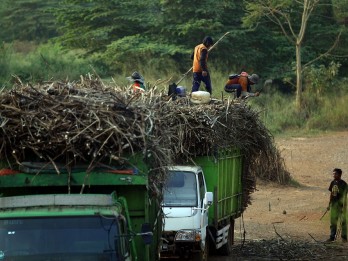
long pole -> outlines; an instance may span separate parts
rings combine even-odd
[[[328,208],[321,217],[320,220],[322,220],[324,216],[325,216],[328,211]]]
[[[213,45],[213,46],[210,47],[208,51],[209,52],[223,39],[226,35],[230,33],[231,32],[226,32],[223,36],[218,39]]]
[[[218,39],[208,50],[209,53],[226,35],[230,33],[231,32],[226,32],[223,36]],[[183,77],[179,79],[179,81],[175,84],[177,85],[184,79],[193,68],[193,65],[187,72],[183,74]]]

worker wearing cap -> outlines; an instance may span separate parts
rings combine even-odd
[[[136,71],[134,72],[133,72],[131,76],[127,77],[127,78],[131,83],[132,81],[133,93],[143,93],[145,90],[144,79],[142,75]]]
[[[243,98],[253,96],[259,96],[259,92],[252,93],[251,90],[251,85],[256,84],[257,84],[259,80],[259,76],[256,74],[249,75],[245,72],[241,72],[239,75],[235,75],[229,76],[229,78],[227,82],[226,81],[225,90],[227,92],[236,91],[236,97],[239,98]]]
[[[195,47],[194,51],[191,56],[191,59],[193,59],[193,79],[192,92],[195,92],[199,90],[201,82],[203,81],[204,82],[206,91],[212,94],[212,88],[210,76],[207,65],[208,56],[208,52],[209,48],[213,45],[213,40],[210,36],[206,36],[203,40],[203,42]]]

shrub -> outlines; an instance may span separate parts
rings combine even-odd
[[[313,115],[308,121],[306,125],[306,129],[332,130],[342,130],[348,128],[348,111],[346,108],[348,98],[348,94],[337,96],[331,95],[324,98],[322,104],[315,115]]]
[[[71,81],[76,80],[82,75],[84,75],[94,70],[101,76],[105,76],[107,71],[102,67],[103,63],[101,62],[97,63],[95,57],[88,59],[83,58],[83,54],[76,51],[64,51],[59,45],[47,43],[49,44],[41,45],[33,51],[28,53],[15,52],[11,45],[2,45],[0,52],[2,58],[0,58],[0,68],[1,70],[0,79],[5,86],[11,86],[11,75],[16,75],[23,81],[27,81],[36,82],[50,80],[62,80],[67,79]]]

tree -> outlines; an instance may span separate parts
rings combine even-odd
[[[348,25],[348,0],[332,0],[333,5],[334,9],[335,18],[339,21],[338,22],[343,24]]]
[[[63,46],[70,48],[79,48],[87,51],[87,55],[92,54],[96,55],[115,70],[127,70],[139,66],[144,60],[148,60],[155,56],[159,60],[164,55],[174,55],[180,50],[180,46],[176,46],[168,41],[164,41],[160,31],[153,30],[159,27],[161,12],[158,0],[136,0],[132,1],[124,0],[103,0],[99,1],[89,0],[64,0],[60,6],[56,11],[56,15],[60,25],[59,30],[63,35],[57,39]]]
[[[266,66],[271,67],[270,62],[266,65],[265,60],[269,57],[274,55],[274,50],[279,41],[275,41],[271,31],[264,26],[260,26],[258,31],[250,30],[242,27],[242,18],[244,15],[244,9],[243,0],[229,1],[231,0],[222,0],[218,1],[210,0],[191,1],[179,0],[175,1],[161,0],[162,11],[161,20],[157,29],[161,31],[161,35],[166,39],[190,53],[192,52],[193,47],[201,41],[205,35],[212,35],[215,41],[226,32],[231,32],[219,44],[213,51],[209,63],[213,64],[224,72],[233,73],[238,73],[242,70],[246,70],[250,72],[258,72],[267,70]],[[178,63],[184,59],[185,54],[187,63],[189,58],[186,53],[182,52],[182,59],[177,59]],[[276,60],[277,57],[273,57],[272,61]],[[179,9],[180,15],[177,14]]]
[[[178,64],[183,64],[187,62],[194,46],[202,41],[203,37],[208,34],[216,38],[222,34],[223,26],[220,22],[220,16],[223,10],[214,0],[194,0],[189,2],[182,0],[173,1],[161,0],[137,0],[133,1],[121,0],[116,1],[104,0],[100,1],[88,0],[65,0],[57,10],[56,14],[60,24],[59,31],[63,34],[58,40],[65,46],[71,48],[82,48],[91,53],[96,53],[111,66],[118,68],[125,66],[132,67],[144,61],[155,61],[159,64],[162,64],[161,68],[166,68],[161,61],[171,60]]]
[[[0,39],[6,42],[10,42],[14,40],[25,40],[41,42],[48,41],[46,40],[57,35],[55,20],[55,18],[49,10],[57,5],[57,1],[53,0],[18,0],[14,1],[10,0],[2,0],[0,3],[0,25],[1,29],[0,34]]]
[[[252,26],[260,22],[265,19],[278,26],[283,34],[289,42],[295,46],[296,62],[296,106],[299,112],[302,108],[303,72],[303,66],[302,62],[303,46],[305,39],[311,16],[312,16],[314,11],[323,1],[317,0],[297,0],[295,1],[291,0],[259,0],[255,1],[246,1],[246,8],[248,12],[243,21],[245,26]],[[323,54],[320,54],[317,58],[313,58],[316,60],[328,53],[336,46],[337,42],[336,40],[333,45]],[[333,8],[327,1],[326,8]],[[316,21],[319,25],[321,21],[317,20]],[[311,61],[306,64],[309,65]]]
[[[217,36],[218,31],[220,35],[224,33],[223,25],[221,22],[221,14],[223,11],[223,6],[222,6],[214,0],[191,0],[193,1],[179,0],[174,1],[168,0],[160,0],[161,14],[158,25],[155,29],[156,31],[160,31],[162,36],[175,44],[182,45],[185,38],[185,46],[189,46],[192,47],[198,44],[197,41],[201,41],[207,35]]]
[[[108,45],[114,41],[127,36],[136,34],[143,35],[148,30],[149,24],[152,20],[151,16],[152,14],[151,9],[153,6],[150,1],[144,1],[136,0],[132,1],[122,0],[102,0],[98,1],[88,0],[64,0],[56,10],[56,14],[59,25],[59,31],[63,34],[58,40],[65,46],[75,48],[83,48],[90,52],[105,51]]]
[[[218,18],[223,26],[223,30],[230,32],[227,39],[220,43],[214,55],[222,66],[222,68],[227,68],[229,72],[239,73],[241,70],[245,70],[249,72],[255,72],[265,74],[271,74],[273,69],[280,67],[273,64],[277,64],[279,57],[275,51],[278,48],[282,45],[281,41],[275,36],[271,30],[265,26],[259,25],[257,30],[250,29],[242,27],[242,19],[245,14],[243,0],[231,1],[225,0],[223,1],[218,1],[221,12]]]

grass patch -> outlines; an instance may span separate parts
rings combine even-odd
[[[305,128],[309,130],[314,129],[323,130],[323,131],[335,129],[336,130],[346,130],[348,127],[348,112],[347,108],[348,94],[337,96],[330,95],[324,98],[322,102],[322,106],[320,106],[316,112],[308,121]]]
[[[18,43],[13,45],[3,44],[0,49],[0,81],[2,86],[8,87],[12,86],[12,75],[16,75],[24,82],[28,81],[33,82],[37,82],[51,80],[68,80],[73,81],[79,79],[80,75],[84,75],[92,71],[94,62],[93,58],[89,59],[84,59],[81,53],[74,51],[64,51],[60,46],[50,43],[36,47],[29,52],[23,51],[24,47],[22,45],[19,51],[18,47]],[[99,65],[96,70],[102,74]],[[31,45],[27,48],[33,48]]]
[[[324,132],[333,131],[346,130],[348,127],[348,110],[345,108],[348,101],[348,94],[343,92],[337,93],[314,98],[313,93],[309,94],[304,93],[304,107],[300,114],[298,113],[295,106],[295,95],[286,95],[278,93],[268,94],[263,94],[256,98],[250,99],[250,105],[260,111],[260,117],[264,124],[274,135],[281,136],[311,136],[321,134]]]
[[[291,176],[288,184],[288,185],[293,187],[298,188],[304,187],[303,185],[292,177]]]

